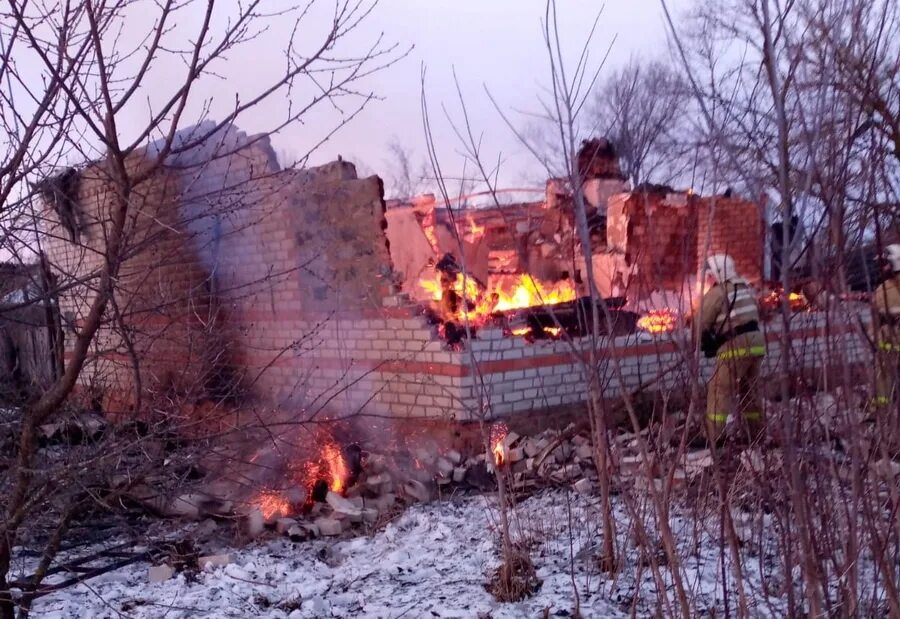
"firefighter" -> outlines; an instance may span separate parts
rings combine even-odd
[[[758,439],[764,430],[763,408],[759,382],[762,360],[765,355],[765,341],[759,327],[760,315],[755,292],[746,280],[738,276],[733,259],[726,254],[712,255],[707,260],[708,273],[715,282],[704,296],[698,323],[703,350],[706,357],[716,359],[714,373],[708,385],[706,423],[709,441],[719,442],[723,439],[726,423],[731,413],[741,412],[743,423],[751,441]]]
[[[876,358],[876,389],[873,403],[875,409],[892,409],[896,395],[897,380],[900,369],[900,244],[893,244],[886,247],[886,256],[890,274],[874,292],[873,303],[877,319],[876,325],[880,325],[876,334],[877,349]]]

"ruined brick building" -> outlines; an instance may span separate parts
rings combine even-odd
[[[467,271],[490,290],[526,272],[570,300],[585,295],[587,270],[574,231],[570,187],[553,178],[535,201],[459,211],[453,216],[431,196],[386,203],[379,177],[359,179],[352,163],[341,161],[306,170],[281,170],[267,139],[227,128],[193,145],[190,139],[208,129],[202,125],[181,132],[179,153],[134,190],[127,225],[129,242],[118,279],[116,300],[81,379],[83,389],[102,394],[107,410],[124,411],[134,405],[138,389],[146,398],[197,402],[226,396],[264,407],[302,409],[312,414],[345,415],[360,412],[397,417],[473,418],[485,401],[493,415],[567,407],[584,400],[580,353],[561,338],[532,339],[493,323],[479,325],[477,337],[452,348],[422,311],[434,298],[435,265],[445,253],[464,259]],[[734,255],[742,272],[756,282],[761,278],[764,227],[756,205],[736,198],[702,197],[661,187],[629,192],[610,147],[590,142],[597,152],[581,164],[590,211],[592,265],[596,285],[603,296],[627,295],[630,304],[661,289],[682,290],[706,255],[724,251]],[[70,335],[78,329],[94,295],[89,278],[100,266],[111,215],[109,193],[114,190],[101,161],[77,170],[77,182],[66,181],[65,200],[48,199],[43,244],[58,277],[76,281],[60,298],[61,315]],[[609,395],[634,386],[676,358],[676,344],[632,330],[606,338],[604,362],[622,361],[627,384],[608,385]],[[795,336],[818,347],[817,318],[811,314],[798,321]],[[130,169],[140,170],[154,161],[154,148],[129,157]],[[842,354],[856,359],[862,352],[852,340]],[[682,380],[675,372],[662,386]]]

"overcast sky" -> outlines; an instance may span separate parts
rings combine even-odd
[[[385,147],[393,138],[412,148],[420,160],[425,154],[420,105],[420,73],[423,63],[427,71],[428,96],[444,166],[455,172],[461,168],[461,158],[454,153],[458,143],[440,108],[442,102],[454,113],[459,111],[452,74],[454,68],[464,91],[473,127],[484,134],[490,156],[505,158],[500,178],[506,186],[521,184],[526,177],[534,178],[535,165],[503,123],[482,89],[486,84],[506,110],[536,110],[536,97],[549,80],[541,27],[544,11],[543,0],[382,0],[359,34],[373,36],[383,31],[387,40],[414,47],[409,56],[372,79],[369,84],[384,100],[375,102],[313,156],[312,164],[333,160],[338,155],[361,163],[361,170],[387,176],[390,159]],[[668,53],[663,15],[657,0],[608,0],[593,44],[592,57],[598,63],[615,36],[607,67],[620,65],[633,55],[657,57]],[[562,34],[569,46],[565,51],[573,64],[602,3],[588,0],[561,0],[558,5]],[[294,126],[275,139],[279,152],[302,152],[309,141],[307,127]],[[671,9],[681,11],[691,0],[670,0]],[[524,123],[527,118],[513,114],[517,121]],[[248,62],[242,71],[254,71]],[[252,117],[242,124],[255,124]]]
[[[391,66],[365,79],[357,88],[380,97],[314,153],[308,163],[315,166],[340,156],[357,163],[361,174],[376,173],[390,181],[393,161],[386,147],[395,140],[414,152],[414,163],[424,163],[426,155],[420,100],[422,67],[427,71],[427,93],[436,143],[445,175],[458,176],[462,169],[459,143],[444,115],[442,104],[458,119],[460,108],[453,80],[454,69],[463,90],[473,131],[483,137],[485,159],[502,162],[499,178],[502,186],[542,185],[545,174],[508,129],[484,91],[487,86],[518,128],[530,121],[525,113],[539,110],[537,98],[550,82],[542,29],[545,0],[381,0],[356,32],[328,55],[344,58],[362,53],[381,35],[386,43],[411,52]],[[210,66],[211,73],[195,85],[181,124],[186,126],[202,118],[221,118],[233,110],[236,99],[247,102],[285,75],[284,51],[291,39],[307,53],[320,45],[328,32],[336,1],[317,1],[295,30],[296,12],[258,20],[259,35]],[[609,49],[605,75],[634,56],[656,58],[668,55],[666,29],[658,0],[608,0],[605,6],[597,0],[558,0],[558,16],[564,56],[571,72],[600,9],[600,22],[590,50],[590,67],[596,67]],[[188,50],[200,31],[206,2],[182,3],[168,23],[163,48],[132,99],[117,116],[117,130],[125,144],[142,133],[152,110],[155,115],[182,85],[186,71],[185,58],[168,50]],[[129,4],[121,29],[112,27],[105,45],[107,55],[114,44],[121,54],[138,47],[116,74],[120,88],[125,88],[142,58],[141,49],[152,36],[159,13],[157,2],[149,0]],[[274,137],[274,145],[281,158],[302,156],[340,121],[341,112],[324,102],[312,112]],[[318,89],[304,79],[289,94],[283,90],[241,116],[236,125],[249,133],[267,132],[284,120],[290,107],[304,106]],[[74,141],[80,147],[66,154],[66,165],[79,165],[103,155],[99,141],[89,134]],[[215,4],[212,20],[212,46],[218,42],[239,5],[233,0]],[[25,71],[34,71],[34,84],[46,79],[42,64],[33,53],[16,60]],[[676,15],[695,0],[668,0]],[[263,3],[263,9],[278,10],[294,4],[275,0]],[[163,123],[149,139],[159,139],[169,128]],[[354,106],[346,103],[345,114]]]

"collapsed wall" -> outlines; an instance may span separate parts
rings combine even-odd
[[[174,391],[204,391],[214,376],[209,364],[221,351],[221,343],[215,330],[208,284],[208,274],[194,248],[184,240],[179,202],[181,179],[172,169],[157,169],[147,181],[130,189],[124,231],[125,242],[117,256],[107,256],[108,242],[115,235],[113,223],[120,194],[105,162],[97,162],[78,171],[79,181],[73,188],[70,203],[75,212],[61,213],[58,208],[48,208],[42,245],[61,289],[59,308],[66,339],[66,363],[71,361],[75,333],[83,329],[95,300],[107,258],[122,262],[113,278],[115,294],[89,352],[87,364],[80,377],[81,385],[119,400],[116,404],[107,403],[111,409],[127,408],[139,385],[152,396],[174,395]],[[128,156],[126,164],[129,174],[139,175],[153,163],[144,152]],[[138,360],[143,366],[139,377],[133,371]],[[70,223],[77,219],[77,229]]]
[[[386,236],[381,181],[376,177],[359,180],[351,163],[339,162],[305,171],[280,170],[267,139],[207,123],[179,132],[172,157],[131,190],[121,265],[115,281],[115,302],[109,306],[79,381],[85,390],[103,395],[108,412],[127,412],[140,397],[179,403],[241,395],[275,406],[304,406],[311,397],[323,327],[334,315],[350,316],[382,306],[382,298],[393,290],[391,261]],[[71,360],[75,338],[95,300],[118,189],[102,161],[77,171],[79,181],[70,188],[77,213],[63,212],[48,199],[43,243],[53,270],[66,285],[60,297],[60,311],[66,326],[66,360]],[[153,146],[127,158],[129,172],[136,175],[154,166],[157,147]]]
[[[652,192],[635,192],[616,195],[609,199],[607,226],[607,252],[599,256],[611,258],[630,294],[642,295],[656,289],[680,289],[687,275],[692,274],[697,245],[697,206],[699,201],[695,196],[684,193]],[[611,268],[599,262],[598,274],[604,278],[598,283],[603,289],[617,278],[609,275]],[[613,296],[610,290],[606,296]]]

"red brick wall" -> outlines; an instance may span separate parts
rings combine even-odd
[[[682,194],[676,194],[672,197],[659,193],[631,193],[614,196],[609,200],[607,226],[607,245],[609,250],[623,255],[627,272],[624,273],[630,294],[643,295],[655,289],[680,289],[685,277],[692,272],[696,254],[696,199]]]
[[[758,208],[754,203],[735,198],[726,198],[717,196],[700,199],[698,218],[697,257],[698,264],[702,264],[708,256],[722,253],[730,255],[735,261],[739,274],[753,283],[758,283],[762,280],[764,241],[764,222]]]
[[[181,185],[178,176],[169,170],[161,170],[149,180],[134,187],[129,198],[129,215],[126,227],[125,259],[116,278],[115,308],[111,305],[94,343],[91,360],[81,381],[122,395],[120,406],[127,407],[132,400],[135,378],[131,358],[132,350],[142,361],[140,378],[148,395],[164,397],[188,391],[203,392],[211,379],[211,361],[222,352],[207,283],[208,275],[195,248],[183,241],[178,204]],[[44,248],[60,282],[70,286],[76,278],[81,282],[68,288],[60,297],[60,310],[70,329],[79,329],[96,296],[97,273],[104,262],[105,240],[110,234],[110,214],[115,202],[104,163],[98,163],[82,170],[78,198],[83,226],[80,238],[73,244],[52,211],[47,211]],[[134,173],[150,163],[138,154],[128,158],[128,168]],[[70,330],[67,345],[72,346]]]

